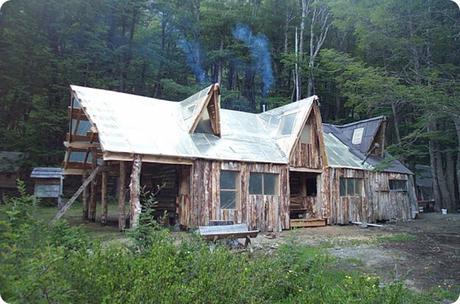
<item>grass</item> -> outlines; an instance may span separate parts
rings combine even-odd
[[[82,219],[82,209],[81,202],[76,201],[63,217],[65,219],[73,226],[80,227],[91,238],[95,240],[104,241],[118,240],[124,238],[124,234],[118,230],[116,219],[118,206],[114,203],[108,203],[108,213],[109,221],[108,225],[103,225],[99,222],[89,222]],[[36,218],[45,222],[51,221],[58,209],[54,206],[39,204],[38,208],[35,208],[33,215]],[[4,218],[4,211],[5,205],[0,205],[0,219]],[[100,206],[98,205],[97,213],[96,217],[99,218],[101,213]]]

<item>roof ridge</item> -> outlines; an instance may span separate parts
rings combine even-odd
[[[354,125],[367,122],[381,119],[386,120],[386,116],[382,115],[375,117],[373,117],[357,121],[352,122],[342,125],[333,125],[339,128],[345,128]]]

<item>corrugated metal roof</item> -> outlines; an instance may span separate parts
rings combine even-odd
[[[194,95],[180,102],[174,102],[116,92],[77,86],[71,86],[89,118],[97,126],[100,143],[103,151],[141,154],[149,155],[247,161],[251,162],[288,163],[288,157],[290,150],[306,116],[309,112],[315,97],[311,97],[273,110],[258,114],[227,110],[222,109],[220,113],[221,129],[221,138],[207,133],[189,133],[192,124],[203,107],[211,87],[208,87]]]
[[[25,158],[25,153],[20,152],[0,151],[0,172],[5,173],[13,173],[18,171],[22,164]]]
[[[48,167],[37,167],[32,170],[30,177],[33,178],[55,179],[60,179],[63,175],[63,170],[62,168]]]
[[[386,153],[384,158],[373,155],[366,155],[381,124],[384,120],[383,116],[378,117],[356,122],[342,126],[329,124],[323,124],[324,136],[329,164],[333,167],[346,167],[359,169],[359,166],[356,166],[356,159],[366,170],[372,170],[380,167],[385,164],[380,170],[386,172],[390,172],[408,174],[414,174],[398,160],[394,159],[390,154]],[[363,128],[362,142],[356,145],[352,143],[353,131],[358,128]],[[350,167],[352,158],[355,166]],[[336,140],[330,139],[332,135]],[[341,142],[341,146],[337,141]],[[354,156],[353,158],[349,154]]]
[[[326,153],[328,158],[328,166],[335,168],[347,168],[365,170],[371,170],[373,167],[366,163],[362,163],[362,160],[355,155],[351,152],[349,147],[342,142],[336,137],[331,133],[324,132],[324,141],[326,149]]]

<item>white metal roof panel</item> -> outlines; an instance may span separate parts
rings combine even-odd
[[[181,102],[175,102],[110,91],[75,86],[71,86],[89,119],[97,128],[101,145],[103,151],[167,156],[247,161],[252,162],[287,163],[290,149],[313,103],[313,97],[303,100],[260,114],[256,114],[222,109],[220,113],[221,117],[221,137],[203,133],[189,134],[190,127],[203,107],[211,87],[206,88]],[[288,129],[283,122],[283,115],[290,115],[291,125]],[[281,135],[281,128],[289,132]]]

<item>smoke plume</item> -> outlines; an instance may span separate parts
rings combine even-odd
[[[202,66],[202,54],[200,46],[198,42],[194,41],[189,41],[183,38],[182,38],[177,41],[177,45],[183,52],[186,57],[187,64],[191,69],[195,76],[197,81],[202,85],[206,80],[206,74]]]
[[[268,45],[269,45],[268,40],[266,36],[262,34],[253,35],[251,29],[246,25],[241,24],[237,24],[233,31],[233,36],[237,39],[243,42],[249,49],[251,54],[252,60],[257,72],[261,75],[263,82],[263,94],[265,97],[268,93],[274,81],[273,72],[271,62],[271,57]]]

